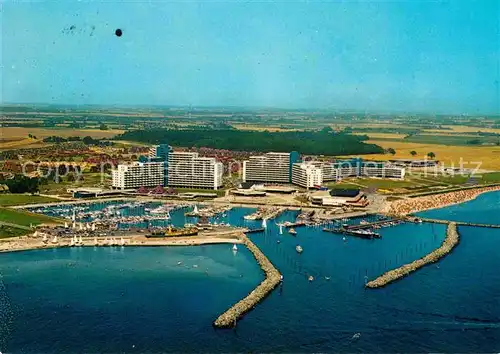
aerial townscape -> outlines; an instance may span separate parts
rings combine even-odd
[[[198,1],[186,3],[124,3],[120,10],[107,3],[5,3],[3,11],[4,45],[0,148],[0,353],[159,352],[498,352],[500,348],[500,256],[500,107],[498,62],[496,5],[446,4],[437,2],[347,3],[208,3]]]

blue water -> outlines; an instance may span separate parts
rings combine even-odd
[[[480,195],[474,200],[463,203],[450,206],[446,208],[435,209],[419,213],[416,214],[422,217],[440,219],[444,219],[456,221],[463,221],[475,223],[492,224],[500,224],[500,192],[488,192]]]
[[[372,278],[387,270],[420,257],[439,245],[444,238],[445,225],[404,224],[379,230],[383,237],[380,241],[350,238],[345,243],[340,235],[322,232],[320,228],[297,228],[298,236],[280,235],[274,221],[268,221],[268,232],[252,234],[252,239],[284,275],[284,284],[242,319],[235,330],[215,330],[210,325],[218,314],[245,295],[261,281],[263,276],[250,253],[241,246],[235,256],[228,245],[193,247],[130,248],[121,249],[90,248],[32,251],[0,255],[0,350],[12,352],[236,352],[430,352],[498,352],[500,348],[500,230],[460,227],[461,244],[437,265],[431,265],[383,289],[364,290],[365,278]],[[236,208],[223,221],[259,227],[259,221],[244,222],[242,216],[254,210]],[[487,209],[493,219],[498,214],[500,207],[498,203]],[[172,215],[172,223],[184,223],[183,212]],[[297,213],[287,212],[276,221],[293,220]],[[298,243],[305,249],[299,256],[294,250]],[[446,217],[448,211],[443,209],[434,217]],[[316,277],[312,283],[306,281],[309,275]],[[360,339],[352,339],[354,333],[361,333]],[[475,203],[469,204],[472,213]]]

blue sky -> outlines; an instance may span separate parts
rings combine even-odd
[[[364,2],[339,1],[335,2],[251,2],[229,1],[196,2],[118,1],[112,2],[3,2],[1,15],[2,65],[2,102],[33,102],[62,104],[145,105],[217,105],[347,109],[374,111],[405,111],[465,113],[499,113],[500,2],[495,0],[439,2],[432,1]],[[124,30],[121,38],[114,35],[116,27]]]

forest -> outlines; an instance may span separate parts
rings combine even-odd
[[[196,129],[186,130],[165,129],[128,131],[116,137],[115,139],[155,144],[166,143],[173,146],[188,147],[207,147],[221,149],[244,151],[267,152],[271,151],[282,152],[297,151],[302,154],[321,155],[379,154],[385,152],[382,148],[374,144],[364,143],[369,138],[365,135],[352,135],[341,132],[337,133],[328,128],[318,131],[297,131],[277,132],[259,131],[221,130],[200,130]]]

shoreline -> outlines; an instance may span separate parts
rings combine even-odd
[[[87,237],[82,239],[82,243],[75,246],[70,246],[71,239],[64,239],[55,243],[42,241],[38,238],[28,237],[19,237],[0,240],[0,253],[20,252],[24,251],[50,249],[63,248],[96,247],[110,248],[123,247],[157,247],[180,246],[194,246],[220,244],[242,244],[243,242],[236,233],[223,236],[206,235],[198,236],[159,238],[147,238],[143,236],[124,237],[125,243],[122,245],[118,243],[113,245],[105,243],[105,238],[101,237],[97,237],[98,243],[96,246],[94,237]]]
[[[457,224],[451,221],[448,225],[446,236],[439,248],[436,249],[419,259],[386,272],[373,280],[368,282],[365,286],[365,288],[373,289],[385,287],[391,283],[399,280],[428,265],[439,261],[453,251],[454,248],[459,244],[460,238],[457,228]]]
[[[479,187],[475,189],[462,190],[441,194],[418,197],[410,199],[398,200],[391,203],[384,211],[389,214],[402,215],[407,215],[430,210],[439,209],[472,201],[481,195],[487,193],[500,191],[500,186],[494,186],[490,187]]]

